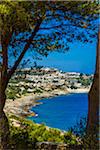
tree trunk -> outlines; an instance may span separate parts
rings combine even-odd
[[[87,130],[98,128],[99,124],[99,62],[100,52],[99,54],[100,48],[100,31],[98,34],[97,52],[96,61],[96,69],[95,71],[93,83],[89,93],[88,97],[89,103],[88,101],[89,105],[88,116],[87,126]]]
[[[8,120],[3,110],[2,113],[0,115],[0,150],[8,150],[9,148],[10,143],[9,140],[9,133],[10,135],[9,130],[9,125]]]
[[[5,104],[6,98],[5,92],[0,91],[0,150],[8,150],[9,148],[9,125],[8,120],[3,110]]]

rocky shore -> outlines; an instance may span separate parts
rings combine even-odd
[[[33,116],[37,115],[35,113],[30,111],[30,108],[37,105],[42,104],[36,101],[42,99],[47,98],[48,98],[56,96],[68,94],[69,93],[68,90],[56,90],[58,89],[54,90],[51,92],[45,92],[37,94],[29,93],[31,94],[26,94],[26,95],[21,97],[21,98],[13,100],[11,99],[7,99],[5,106],[5,109],[4,109],[6,113],[12,115],[12,114],[16,116],[20,116],[25,117],[29,116]]]
[[[87,93],[89,92],[89,88],[84,88],[86,89],[70,89],[66,90],[68,89],[62,90],[60,89],[56,89],[50,92],[45,92],[37,94],[29,93],[31,94],[26,94],[26,95],[21,97],[21,98],[13,100],[11,99],[7,99],[5,107],[5,112],[8,114],[18,116],[25,117],[30,116],[34,116],[38,115],[34,113],[36,112],[31,112],[30,109],[31,107],[42,104],[40,103],[36,100],[45,99],[43,98],[48,98],[56,96],[64,95],[74,93]]]
[[[30,111],[31,106],[32,107],[41,104],[36,100],[39,100],[45,98],[53,97],[61,95],[64,95],[72,93],[88,93],[90,89],[92,83],[93,75],[86,75],[81,73],[71,72],[63,72],[56,69],[50,68],[43,68],[39,69],[35,68],[31,70],[30,69],[26,69],[18,71],[16,73],[10,81],[7,90],[7,99],[5,107],[5,112],[9,114],[13,114],[17,116],[21,116],[25,117],[29,116],[33,116],[37,115],[35,113]],[[26,73],[26,77],[25,75]]]

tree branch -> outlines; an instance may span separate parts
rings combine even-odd
[[[62,14],[54,14],[52,15],[48,15],[45,17],[49,18],[54,19],[54,17],[58,18],[56,17],[60,18],[64,18],[64,20],[67,20],[71,22],[73,26],[80,27],[80,28],[84,28],[85,25],[87,28],[88,24],[82,20],[79,20],[79,18],[72,17],[65,14],[64,15]],[[65,24],[64,23],[64,27],[66,25],[67,26],[69,25]],[[79,21],[78,22],[78,23],[75,22]],[[56,27],[55,25],[54,28]],[[46,28],[49,29],[51,28]],[[62,23],[61,25],[63,25]],[[59,25],[58,27],[60,27]],[[44,27],[43,29],[45,29]],[[52,26],[52,28],[53,28],[53,27]]]
[[[36,25],[34,30],[32,34],[29,39],[28,39],[26,44],[23,50],[20,55],[11,69],[8,73],[8,82],[9,80],[17,68],[19,64],[24,56],[30,45],[30,44],[33,40],[33,39],[38,31],[40,26],[42,22],[42,18],[38,20],[37,25]]]
[[[63,27],[69,26],[69,24],[62,24],[64,23],[57,25],[49,27],[43,27],[39,29],[41,30],[46,30],[58,28]],[[84,28],[84,26],[79,24],[76,25],[74,24],[71,25],[73,26],[81,28]],[[86,25],[86,27],[87,27],[87,26]]]

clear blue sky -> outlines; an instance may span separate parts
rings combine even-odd
[[[50,53],[48,57],[46,59],[44,56],[42,60],[38,60],[37,63],[39,65],[43,65],[45,67],[52,67],[57,68],[64,71],[74,71],[78,72],[89,73],[89,74],[94,73],[95,67],[96,51],[96,41],[92,42],[94,43],[88,43],[86,44],[79,42],[71,44],[70,45],[70,50],[68,52],[64,53],[60,53],[54,52]]]

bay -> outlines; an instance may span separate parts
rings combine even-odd
[[[40,100],[38,101],[43,103],[40,105],[35,106],[37,107],[32,107],[31,111],[35,112],[38,115],[34,117],[29,117],[27,118],[37,123],[43,123],[47,126],[51,127],[56,128],[67,131],[70,127],[72,127],[78,123],[82,117],[87,117],[88,107],[88,95],[85,93],[81,93],[77,94],[70,94],[56,97]]]

